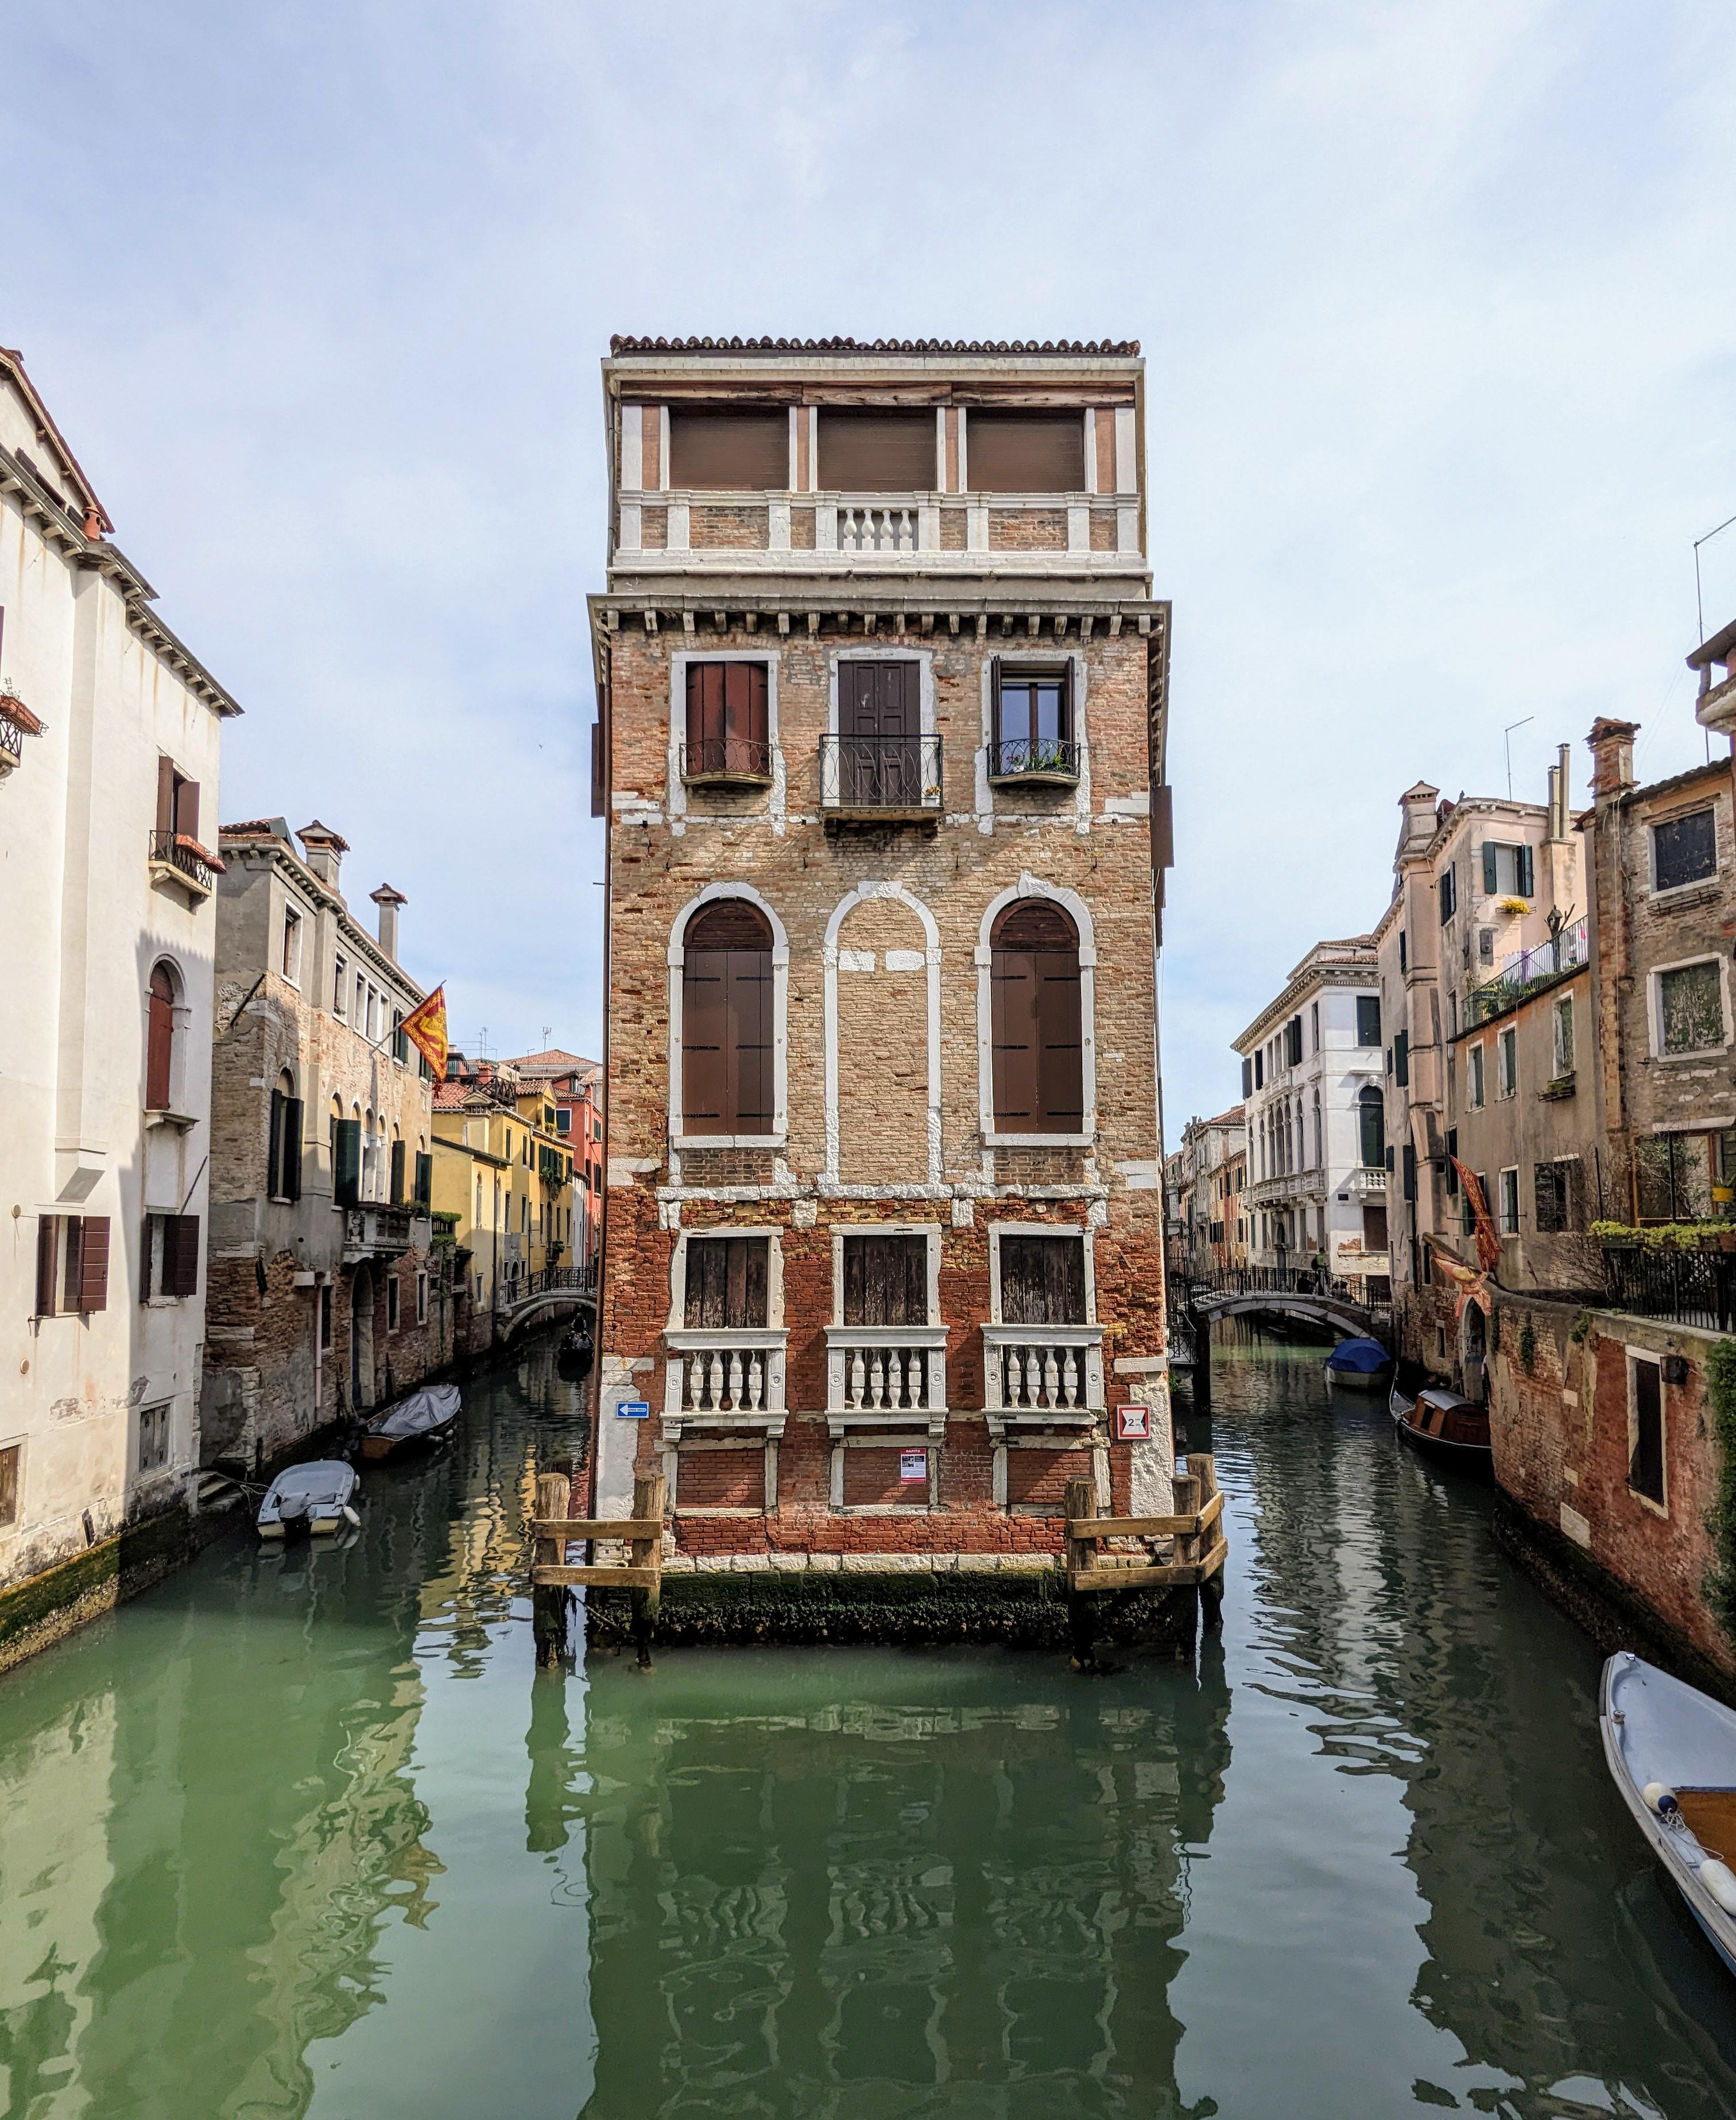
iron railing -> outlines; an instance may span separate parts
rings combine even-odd
[[[988,749],[988,770],[991,779],[1028,779],[1075,782],[1079,776],[1079,746],[1051,739],[1028,737],[1006,740],[991,745]]]
[[[571,1290],[583,1294],[593,1291],[594,1277],[583,1268],[576,1267],[544,1268],[518,1277],[515,1285],[521,1299],[553,1292]]]
[[[214,888],[214,875],[203,853],[186,835],[153,828],[150,835],[150,858],[152,862],[173,867],[190,883],[202,892],[208,893]]]
[[[21,760],[23,732],[17,723],[3,714],[0,714],[0,770],[9,770]]]
[[[1584,965],[1587,960],[1587,921],[1583,918],[1563,928],[1557,937],[1533,949],[1510,953],[1503,958],[1501,969],[1495,979],[1469,990],[1466,996],[1466,1022],[1469,1028],[1497,1013],[1521,997],[1525,989],[1561,972]]]
[[[821,798],[823,809],[836,812],[907,814],[940,811],[943,800],[941,739],[936,733],[912,736],[826,735],[820,741]]]
[[[1283,1295],[1319,1297],[1330,1296],[1377,1313],[1390,1307],[1390,1276],[1380,1275],[1335,1276],[1306,1267],[1223,1267],[1214,1266],[1196,1267],[1187,1276],[1196,1290],[1225,1295]]]
[[[712,781],[763,783],[773,779],[771,744],[736,737],[723,737],[682,743],[680,747],[680,773],[685,783]]]
[[[1736,1314],[1736,1253],[1606,1246],[1604,1256],[1611,1299],[1618,1309],[1632,1314],[1674,1322],[1724,1332],[1731,1332]]]

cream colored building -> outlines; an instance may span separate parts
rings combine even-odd
[[[32,1592],[27,1623],[0,1606],[0,1662],[54,1631],[53,1610],[80,1614],[113,1598],[123,1526],[135,1527],[125,1564],[137,1575],[178,1548],[197,1448],[202,1341],[216,861],[200,843],[215,830],[221,723],[239,708],[154,615],[151,586],[109,540],[109,521],[15,354],[0,351],[0,934],[4,936],[7,1003],[0,1016],[0,1209],[9,1225],[0,1279],[0,1587],[72,1560],[63,1598]]]

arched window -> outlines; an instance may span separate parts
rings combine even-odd
[[[1083,1035],[1079,937],[1068,914],[1051,900],[1026,898],[1008,907],[996,920],[990,938],[994,1125],[997,1133],[1077,1133],[1084,1129]]]
[[[764,914],[746,900],[726,899],[702,906],[685,928],[682,968],[682,1129],[687,1136],[764,1136],[774,1132],[774,1001],[772,929]]]
[[[303,1104],[295,1094],[295,1077],[288,1068],[282,1070],[271,1095],[268,1124],[267,1192],[271,1198],[295,1201],[300,1197]]]
[[[166,961],[159,961],[152,969],[149,981],[146,1106],[151,1111],[167,1111],[172,1109],[175,1025],[176,985],[174,973]]]
[[[1386,1158],[1383,1093],[1372,1084],[1362,1090],[1358,1100],[1362,1162],[1367,1168],[1385,1168]]]

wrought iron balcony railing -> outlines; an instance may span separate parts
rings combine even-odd
[[[821,807],[830,816],[888,820],[939,815],[943,807],[942,740],[936,733],[916,736],[824,736],[820,742]]]
[[[768,784],[773,779],[772,746],[731,736],[684,743],[680,746],[680,767],[682,781],[688,784]]]
[[[1073,783],[1079,777],[1079,746],[1075,743],[1042,738],[1015,738],[991,744],[988,750],[988,771],[991,780]]]
[[[1611,1299],[1618,1309],[1632,1315],[1668,1320],[1725,1334],[1736,1327],[1736,1253],[1713,1250],[1650,1249],[1641,1247],[1607,1246],[1604,1255]]]
[[[153,829],[150,835],[149,860],[153,868],[173,870],[178,881],[198,895],[209,895],[215,886],[215,870],[221,867],[197,843],[184,834]]]

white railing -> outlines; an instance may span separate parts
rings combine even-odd
[[[671,1331],[666,1337],[670,1356],[666,1367],[666,1418],[734,1417],[750,1421],[784,1411],[786,1334],[779,1329]]]
[[[1386,1193],[1389,1178],[1383,1167],[1362,1165],[1356,1168],[1351,1173],[1347,1189],[1359,1194]]]
[[[945,1327],[828,1327],[828,1412],[833,1416],[869,1416],[900,1413],[943,1414],[946,1409]]]
[[[1101,1410],[1103,1402],[1100,1327],[1084,1326],[984,1326],[986,1400],[988,1411],[1075,1414]]]
[[[1502,955],[1498,983],[1511,986],[1522,985],[1534,979],[1585,964],[1587,950],[1587,919],[1584,917],[1562,928],[1557,939],[1529,949]]]
[[[915,553],[919,548],[919,512],[915,505],[840,503],[835,509],[835,547],[839,551],[854,553]]]

